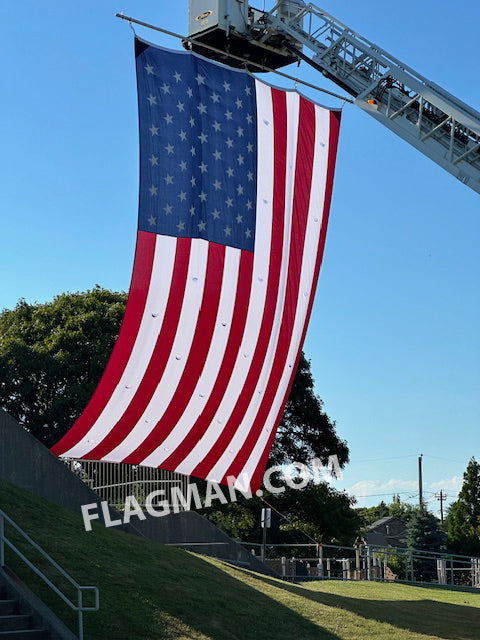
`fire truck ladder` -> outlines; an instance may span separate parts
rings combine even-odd
[[[475,191],[480,194],[480,113],[421,75],[376,45],[361,36],[324,11],[311,4],[302,7],[297,1],[298,9],[280,17],[274,14],[283,3],[279,2],[270,12],[258,12],[250,31],[259,42],[271,40],[272,35],[285,34],[283,46],[321,72],[355,98],[355,104]],[[311,58],[305,54],[306,48],[314,54]],[[298,45],[292,44],[292,38]]]

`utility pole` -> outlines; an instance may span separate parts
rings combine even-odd
[[[261,517],[261,526],[263,531],[262,542],[262,562],[265,562],[266,556],[267,528],[271,528],[271,508],[262,508]]]
[[[418,474],[419,496],[419,504],[420,510],[423,506],[423,490],[422,469],[422,462],[423,454],[420,454],[419,458],[418,459]]]
[[[435,498],[439,500],[440,502],[441,522],[443,528],[444,522],[444,512],[443,505],[444,501],[447,497],[447,495],[441,490],[439,494],[435,494]]]

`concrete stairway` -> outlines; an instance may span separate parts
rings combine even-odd
[[[18,598],[12,593],[8,591],[6,586],[0,582],[0,640],[46,640],[50,637],[47,631],[43,629],[41,623],[31,610]]]

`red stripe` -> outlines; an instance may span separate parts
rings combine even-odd
[[[153,264],[156,240],[156,234],[138,230],[133,270],[130,289],[125,312],[120,331],[111,356],[101,379],[85,410],[65,436],[51,449],[54,454],[60,455],[68,451],[86,435],[103,410],[116,387],[124,371],[133,348],[140,325],[148,293]]]
[[[260,406],[253,424],[243,445],[224,476],[224,482],[229,475],[237,476],[243,468],[251,452],[261,433],[277,391],[285,366],[295,320],[306,231],[310,199],[315,143],[315,108],[313,104],[301,97],[298,129],[297,156],[296,161],[289,263],[283,315],[273,364]]]
[[[224,268],[225,252],[226,246],[219,244],[209,243],[207,264],[203,296],[193,339],[191,344],[187,361],[175,392],[164,414],[149,434],[140,445],[123,460],[124,463],[138,464],[154,451],[165,439],[171,432],[182,415],[192,396],[206,361],[215,326],[222,287]]]
[[[130,404],[120,419],[101,442],[82,458],[98,460],[105,456],[123,441],[135,426],[149,402],[163,374],[175,336],[182,306],[187,277],[191,245],[191,238],[178,238],[175,259],[168,301],[162,326],[151,359],[140,384]]]
[[[274,177],[272,231],[270,253],[270,260],[264,311],[255,350],[246,380],[232,412],[222,432],[213,446],[206,456],[194,469],[191,474],[204,478],[224,452],[241,422],[250,403],[261,372],[267,350],[270,337],[272,331],[279,286],[280,273],[282,260],[282,249],[284,229],[285,195],[287,120],[286,95],[284,91],[272,89],[273,114],[274,126]]]
[[[228,339],[221,365],[213,389],[203,410],[189,432],[172,453],[160,466],[164,469],[174,471],[190,452],[204,434],[210,425],[227,387],[234,366],[237,358],[244,331],[252,280],[253,264],[253,252],[243,251],[241,253],[234,311]]]
[[[287,390],[280,410],[277,417],[269,439],[251,479],[251,485],[252,491],[256,491],[260,487],[270,451],[278,426],[281,420],[284,408],[290,392],[298,365],[313,305],[314,297],[317,285],[319,273],[324,251],[333,187],[334,173],[337,153],[341,111],[330,111],[330,119],[329,152],[324,207],[321,230],[319,240],[319,246],[307,313],[304,327],[295,363]]]

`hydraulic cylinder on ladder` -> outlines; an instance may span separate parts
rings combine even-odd
[[[356,105],[412,145],[476,192],[480,193],[480,113],[340,22],[335,18],[312,4],[307,5],[301,0],[286,0],[279,2],[268,12],[248,7],[248,0],[190,0],[189,31],[189,46],[203,54],[234,66],[240,66],[239,61],[224,55],[231,53],[244,59],[244,65],[255,71],[278,68],[302,59],[353,96]],[[225,52],[223,56],[201,45],[207,44]]]

